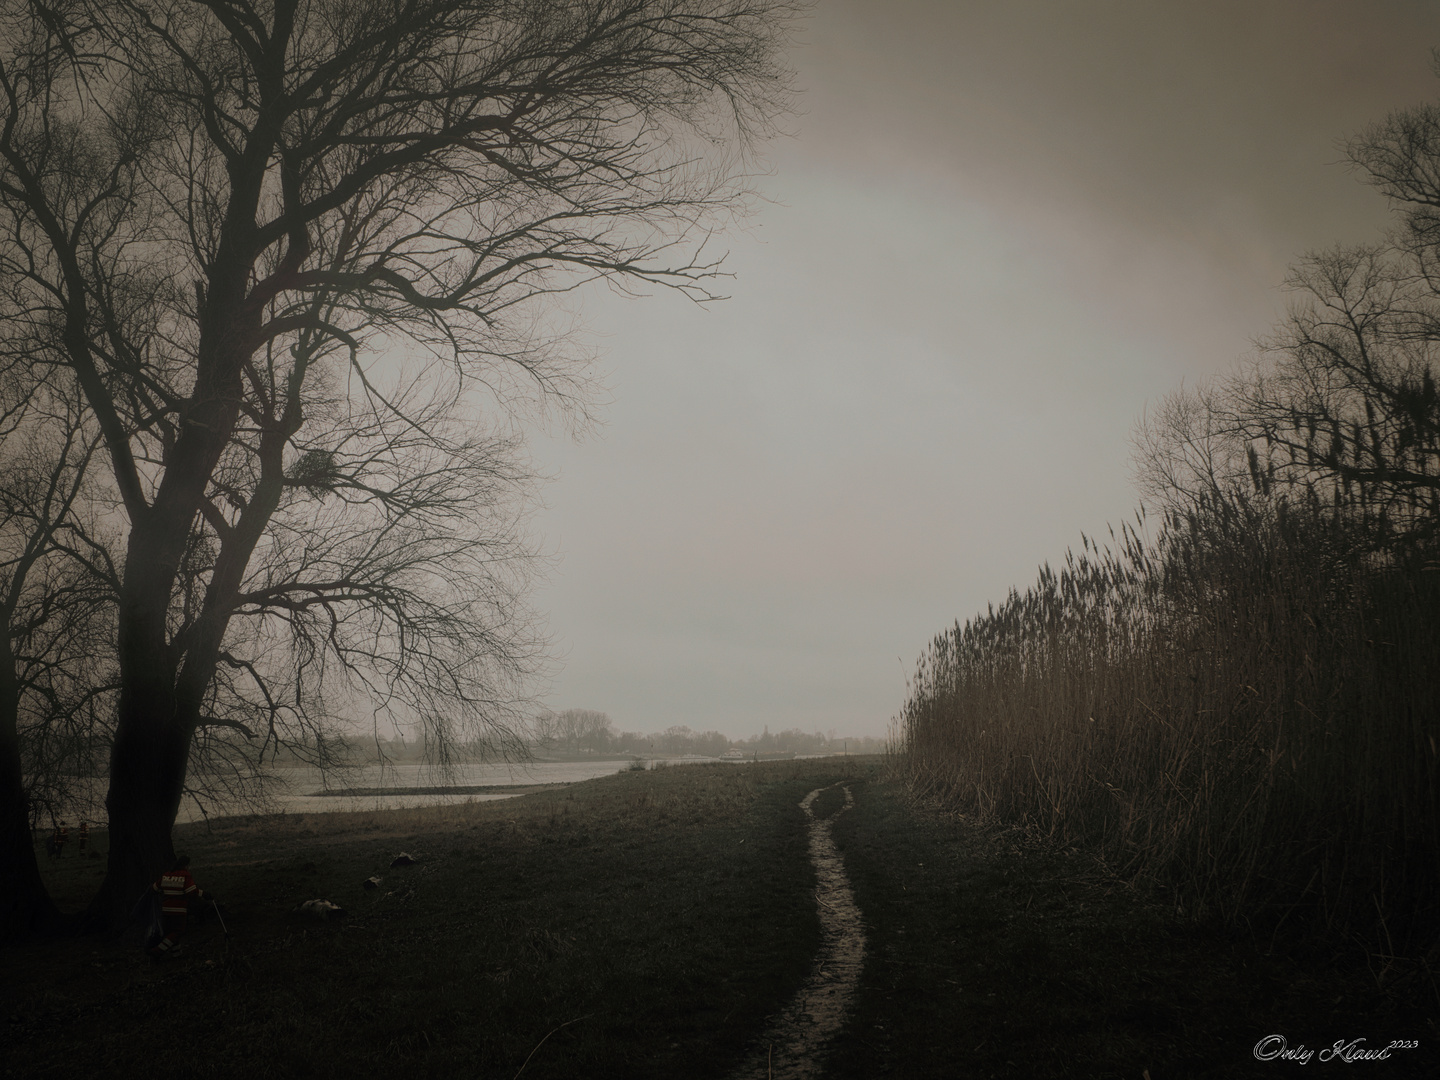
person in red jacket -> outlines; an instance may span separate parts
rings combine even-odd
[[[172,869],[163,874],[151,887],[151,891],[160,895],[164,935],[159,942],[147,950],[150,955],[157,957],[172,955],[179,951],[179,940],[186,930],[190,901],[194,899],[204,900],[206,895],[198,886],[188,869],[190,859],[188,855],[177,855]]]

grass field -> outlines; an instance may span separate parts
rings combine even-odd
[[[1316,1054],[1299,1075],[1430,1077],[1440,1075],[1440,993],[1423,965],[1385,970],[1359,953],[1345,957],[1307,952],[1302,943],[1253,939],[1177,919],[1164,895],[1139,895],[1082,853],[1061,851],[1013,830],[977,830],[952,816],[917,809],[894,784],[871,784],[834,828],[870,931],[871,948],[858,1007],[837,1055],[834,1077],[1084,1077],[1150,1080],[1283,1076],[1300,1066],[1285,1061],[1258,1062],[1251,1051],[1262,1038],[1276,1033]],[[1420,1047],[1377,1062],[1321,1062],[1318,1050],[1358,1038],[1377,1050],[1393,1039],[1419,1040]]]
[[[986,832],[912,804],[873,759],[830,759],[738,765],[687,765],[619,775],[515,799],[418,810],[223,820],[177,830],[177,846],[191,854],[197,880],[224,900],[228,937],[213,922],[190,931],[183,957],[152,965],[133,942],[84,938],[14,947],[0,957],[0,1073],[5,1076],[686,1077],[727,1077],[806,977],[820,941],[800,798],[813,788],[847,780],[857,803],[834,827],[871,940],[860,993],[827,1075],[839,1077],[1220,1077],[1286,1074],[1291,1063],[1255,1061],[1250,1049],[1270,1033],[1314,1050],[1357,1037],[1376,1049],[1400,1037],[1421,1043],[1382,1062],[1310,1064],[1303,1074],[1423,1076],[1438,1063],[1440,1000],[1428,969],[1368,970],[1363,961],[1308,955],[1292,943],[1246,941],[1174,920],[1163,900],[1132,893],[1083,856],[1052,850],[1015,833]],[[99,880],[100,862],[67,857],[43,867],[60,904],[77,909]],[[346,907],[349,917],[324,925],[290,914],[295,904],[320,896]],[[410,868],[387,868],[401,850],[418,858]],[[839,795],[816,802],[822,815],[839,809]],[[372,873],[384,879],[373,894],[359,886]]]

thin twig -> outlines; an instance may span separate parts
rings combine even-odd
[[[560,1030],[580,1021],[591,1018],[592,1014],[588,1014],[585,1016],[579,1017],[560,1025],[546,1034],[529,1054],[520,1068],[515,1075],[517,1079],[534,1055],[549,1038]]]

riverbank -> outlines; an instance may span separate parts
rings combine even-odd
[[[633,771],[510,799],[403,810],[224,819],[176,830],[201,885],[222,897],[228,938],[214,920],[191,931],[182,958],[152,966],[132,943],[80,938],[7,950],[0,996],[0,1075],[17,1077],[360,1076],[395,1070],[408,1076],[728,1078],[741,1071],[812,974],[822,943],[804,797],[815,789],[842,783],[855,797],[849,810],[839,786],[812,802],[839,849],[869,941],[852,1008],[822,1063],[827,1077],[866,1077],[1243,1077],[1287,1074],[1290,1063],[1255,1061],[1254,1046],[1272,1034],[1316,1052],[1340,1039],[1419,1040],[1419,1048],[1356,1064],[1310,1062],[1303,1075],[1427,1076],[1437,1063],[1437,991],[1423,969],[1367,970],[1363,959],[1308,952],[1297,943],[1239,940],[1178,921],[1160,898],[1135,895],[1078,853],[1057,852],[1018,833],[989,831],[915,807],[879,774],[879,761],[851,758]],[[42,866],[61,905],[77,909],[98,881],[100,863],[67,857]],[[330,924],[306,920],[290,909],[316,897],[339,903],[349,915]],[[401,850],[418,859],[412,867],[389,868]]]
[[[406,789],[402,794],[392,787],[356,787],[322,790],[306,793],[309,798],[341,798],[346,799],[369,798],[392,798],[398,795],[412,797],[453,796],[514,796],[552,791],[569,786],[569,782],[528,784],[497,784],[418,786]]]

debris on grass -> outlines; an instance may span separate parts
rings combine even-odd
[[[344,909],[327,900],[321,899],[312,899],[301,904],[293,909],[293,913],[323,921],[329,921],[343,917],[348,913]]]

